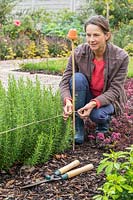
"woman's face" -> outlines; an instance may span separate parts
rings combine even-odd
[[[91,24],[89,24],[86,28],[86,39],[92,51],[97,52],[102,51],[104,52],[106,45],[106,41],[107,41],[109,37],[109,33],[105,34],[99,26]]]

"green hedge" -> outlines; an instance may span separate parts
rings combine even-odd
[[[58,90],[54,95],[51,89],[42,88],[39,81],[37,79],[35,84],[28,79],[25,82],[23,79],[15,80],[14,77],[9,77],[8,84],[8,89],[6,90],[0,82],[0,169],[9,169],[16,161],[19,162],[31,165],[44,162],[48,160],[51,156],[55,154],[63,151],[70,146],[71,130],[71,119],[66,124],[62,118],[62,108],[60,100],[60,96]],[[35,122],[42,120],[42,121],[37,123]],[[15,130],[8,131],[12,129]],[[27,125],[23,127],[23,125]]]

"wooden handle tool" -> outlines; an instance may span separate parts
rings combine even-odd
[[[72,170],[66,173],[61,176],[63,178],[61,179],[67,180],[65,179],[71,178],[80,174],[84,172],[86,172],[93,169],[94,168],[93,164],[89,164],[84,166],[83,167]]]
[[[76,160],[67,165],[55,171],[55,174],[58,175],[63,174],[68,171],[76,167],[80,164],[80,161],[78,160]]]

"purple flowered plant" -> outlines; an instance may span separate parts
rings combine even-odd
[[[113,132],[111,136],[111,137],[113,141],[120,140],[121,136],[121,134],[116,132]]]
[[[103,140],[105,139],[104,133],[98,133],[97,136],[98,139]]]
[[[111,138],[105,138],[104,141],[105,144],[110,144],[111,142]]]

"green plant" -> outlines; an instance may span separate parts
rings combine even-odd
[[[13,8],[16,4],[16,3],[20,1],[21,0],[0,0],[0,24],[4,24],[7,20],[7,17],[11,12]]]
[[[117,45],[122,48],[126,47],[129,43],[132,43],[132,32],[133,20],[131,20],[129,24],[122,24],[124,23],[119,24],[119,29],[114,30],[113,33],[113,43]]]
[[[133,77],[133,57],[130,56],[129,60],[128,71],[128,75],[129,79],[131,77]]]
[[[32,70],[36,71],[43,70],[48,72],[49,73],[55,73],[62,74],[64,71],[66,67],[67,63],[67,58],[64,58],[52,59],[49,58],[41,62],[37,63],[27,63],[21,64],[22,71],[23,70],[29,70],[33,71]]]
[[[106,181],[101,188],[98,189],[101,190],[103,194],[94,196],[93,199],[98,200],[106,200],[110,199],[116,200],[114,199],[123,200],[131,200],[133,197],[133,145],[130,147],[126,149],[129,151],[121,151],[117,152],[111,151],[111,153],[109,154],[105,153],[103,154],[105,158],[102,160],[101,161],[99,166],[98,167],[97,172],[98,174],[103,171],[105,171],[106,179]]]
[[[35,42],[33,41],[31,41],[29,45],[30,46],[26,46],[28,47],[24,50],[24,57],[27,58],[35,58],[36,56],[36,51],[37,51]]]
[[[38,163],[42,163],[46,161],[54,154],[58,152],[62,152],[70,146],[71,130],[71,120],[65,123],[62,117],[62,107],[59,92],[52,92],[51,88],[46,89],[41,87],[40,83],[36,78],[36,83],[34,83],[28,79],[24,81],[22,78],[17,81],[13,77],[9,77],[7,90],[4,89],[0,82],[0,169],[8,170],[16,161],[32,165]]]
[[[130,56],[133,56],[133,43],[127,43],[129,44],[124,47],[124,48],[128,53]]]
[[[109,17],[111,27],[114,28],[114,27],[118,27],[120,22],[121,23],[128,24],[129,22],[132,18],[132,1],[130,0],[119,0],[115,1],[111,0],[97,0],[93,1],[87,0],[88,4],[89,5],[85,7],[88,8],[94,9],[93,12],[97,13],[95,14],[103,15],[107,17]]]
[[[36,42],[36,48],[37,46],[36,55],[42,58],[48,58],[49,56],[48,41],[46,39],[40,38],[40,41]]]

